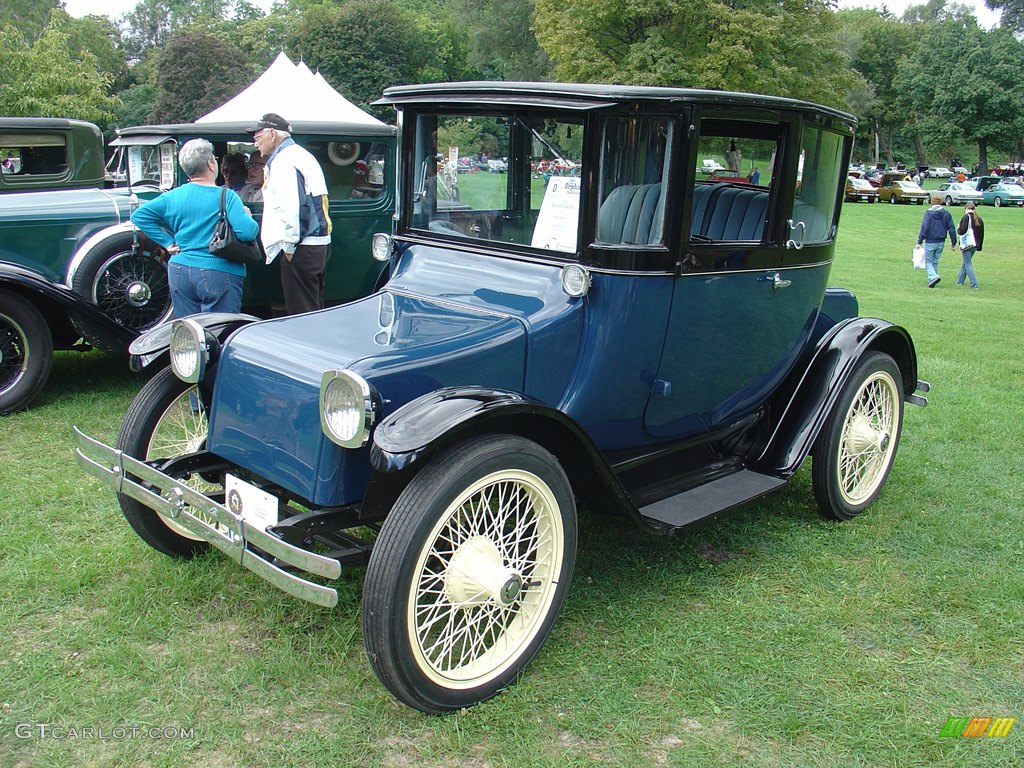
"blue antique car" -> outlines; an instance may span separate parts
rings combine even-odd
[[[394,231],[374,238],[374,256],[390,264],[391,279],[375,294],[331,310],[259,322],[233,315],[193,316],[153,331],[133,344],[137,364],[171,358],[132,403],[113,448],[76,431],[76,455],[84,470],[115,488],[127,521],[147,544],[171,557],[188,558],[211,546],[295,597],[332,607],[342,567],[367,564],[362,612],[365,649],[380,680],[399,700],[426,712],[447,712],[485,700],[516,681],[550,632],[572,579],[577,541],[576,499],[665,533],[707,520],[784,487],[812,454],[812,490],[823,515],[843,521],[863,512],[881,492],[897,453],[906,402],[924,405],[913,342],[903,327],[858,314],[855,296],[827,285],[856,122],[846,113],[796,100],[701,90],[538,83],[458,83],[394,87],[379,102],[395,106],[401,119],[399,204]],[[695,171],[700,160],[733,146],[761,171],[758,182],[708,182]],[[443,160],[456,145],[461,156],[487,149],[508,159],[504,174],[462,174]],[[530,173],[542,163],[578,169],[571,175]]]
[[[128,180],[127,188],[42,190],[39,180],[60,181],[57,174],[10,174],[6,189],[29,190],[0,195],[0,415],[26,407],[44,386],[51,367],[53,349],[100,349],[124,356],[133,338],[166,320],[170,314],[170,296],[166,273],[166,253],[139,236],[128,218],[140,203],[188,181],[177,165],[177,148],[190,138],[205,138],[213,142],[218,158],[231,151],[246,155],[254,150],[247,123],[187,124],[123,128],[110,144],[119,154],[118,172]],[[328,185],[330,216],[336,233],[325,276],[324,301],[335,304],[365,295],[378,287],[386,268],[368,256],[371,235],[390,224],[394,208],[393,174],[389,172],[394,157],[395,129],[389,126],[307,121],[293,124],[295,140],[309,149],[321,164]],[[264,317],[284,311],[277,262],[271,265],[249,265],[243,298],[243,310]],[[94,168],[103,182],[102,148],[96,128],[92,165],[83,160],[85,139],[92,135],[78,125],[64,140],[69,153],[64,166]],[[9,126],[7,145],[49,144],[22,147],[19,170],[34,161],[33,150],[57,152],[56,139],[42,138],[40,123],[25,120],[39,136],[16,136]],[[262,217],[262,202],[247,202],[257,220]],[[76,121],[41,121],[47,127]]]

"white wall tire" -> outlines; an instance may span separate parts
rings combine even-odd
[[[116,447],[132,457],[147,461],[170,459],[201,450],[205,445],[208,427],[206,409],[197,393],[196,386],[180,381],[168,366],[155,375],[140,391],[128,409],[116,441]],[[209,547],[207,543],[195,537],[179,524],[126,495],[118,493],[118,500],[123,513],[131,526],[142,539],[156,550],[173,557],[189,558]],[[201,493],[216,493],[220,487],[197,475],[181,478]]]
[[[544,642],[564,601],[575,559],[576,531],[575,505],[568,479],[552,455],[532,442],[513,436],[489,436],[463,443],[436,458],[416,476],[397,501],[377,538],[366,576],[363,609],[364,642],[372,665],[385,686],[401,701],[424,712],[441,713],[467,707],[494,696],[518,678]]]
[[[847,520],[859,514],[875,500],[885,483],[894,461],[901,433],[903,414],[903,401],[900,371],[892,358],[884,353],[870,352],[860,361],[846,385],[815,444],[812,471],[813,490],[821,513],[830,519]]]

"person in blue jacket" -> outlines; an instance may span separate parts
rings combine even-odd
[[[212,144],[204,139],[193,139],[183,144],[178,155],[178,165],[189,178],[188,183],[167,192],[140,207],[131,216],[132,223],[150,239],[173,254],[167,267],[174,317],[178,318],[201,312],[240,312],[246,268],[244,264],[230,262],[209,252],[209,244],[219,217],[221,188],[216,185],[218,167]],[[229,222],[239,241],[254,241],[259,233],[259,226],[246,209],[236,192],[228,188],[225,197],[225,210]]]
[[[953,249],[957,249],[957,235],[951,214],[941,205],[933,205],[924,213],[917,241],[918,245],[924,244],[928,287],[933,288],[937,286],[941,279],[938,273],[939,260],[943,250],[946,237],[948,237]]]

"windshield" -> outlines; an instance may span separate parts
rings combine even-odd
[[[130,185],[155,185],[164,191],[172,188],[175,184],[177,162],[176,157],[176,146],[173,142],[169,141],[156,145],[133,145],[128,147],[128,180]]]

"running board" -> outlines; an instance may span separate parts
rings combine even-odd
[[[748,470],[741,470],[734,473],[641,508],[640,513],[645,523],[660,529],[677,529],[733,508],[762,496],[786,484],[786,480]]]

